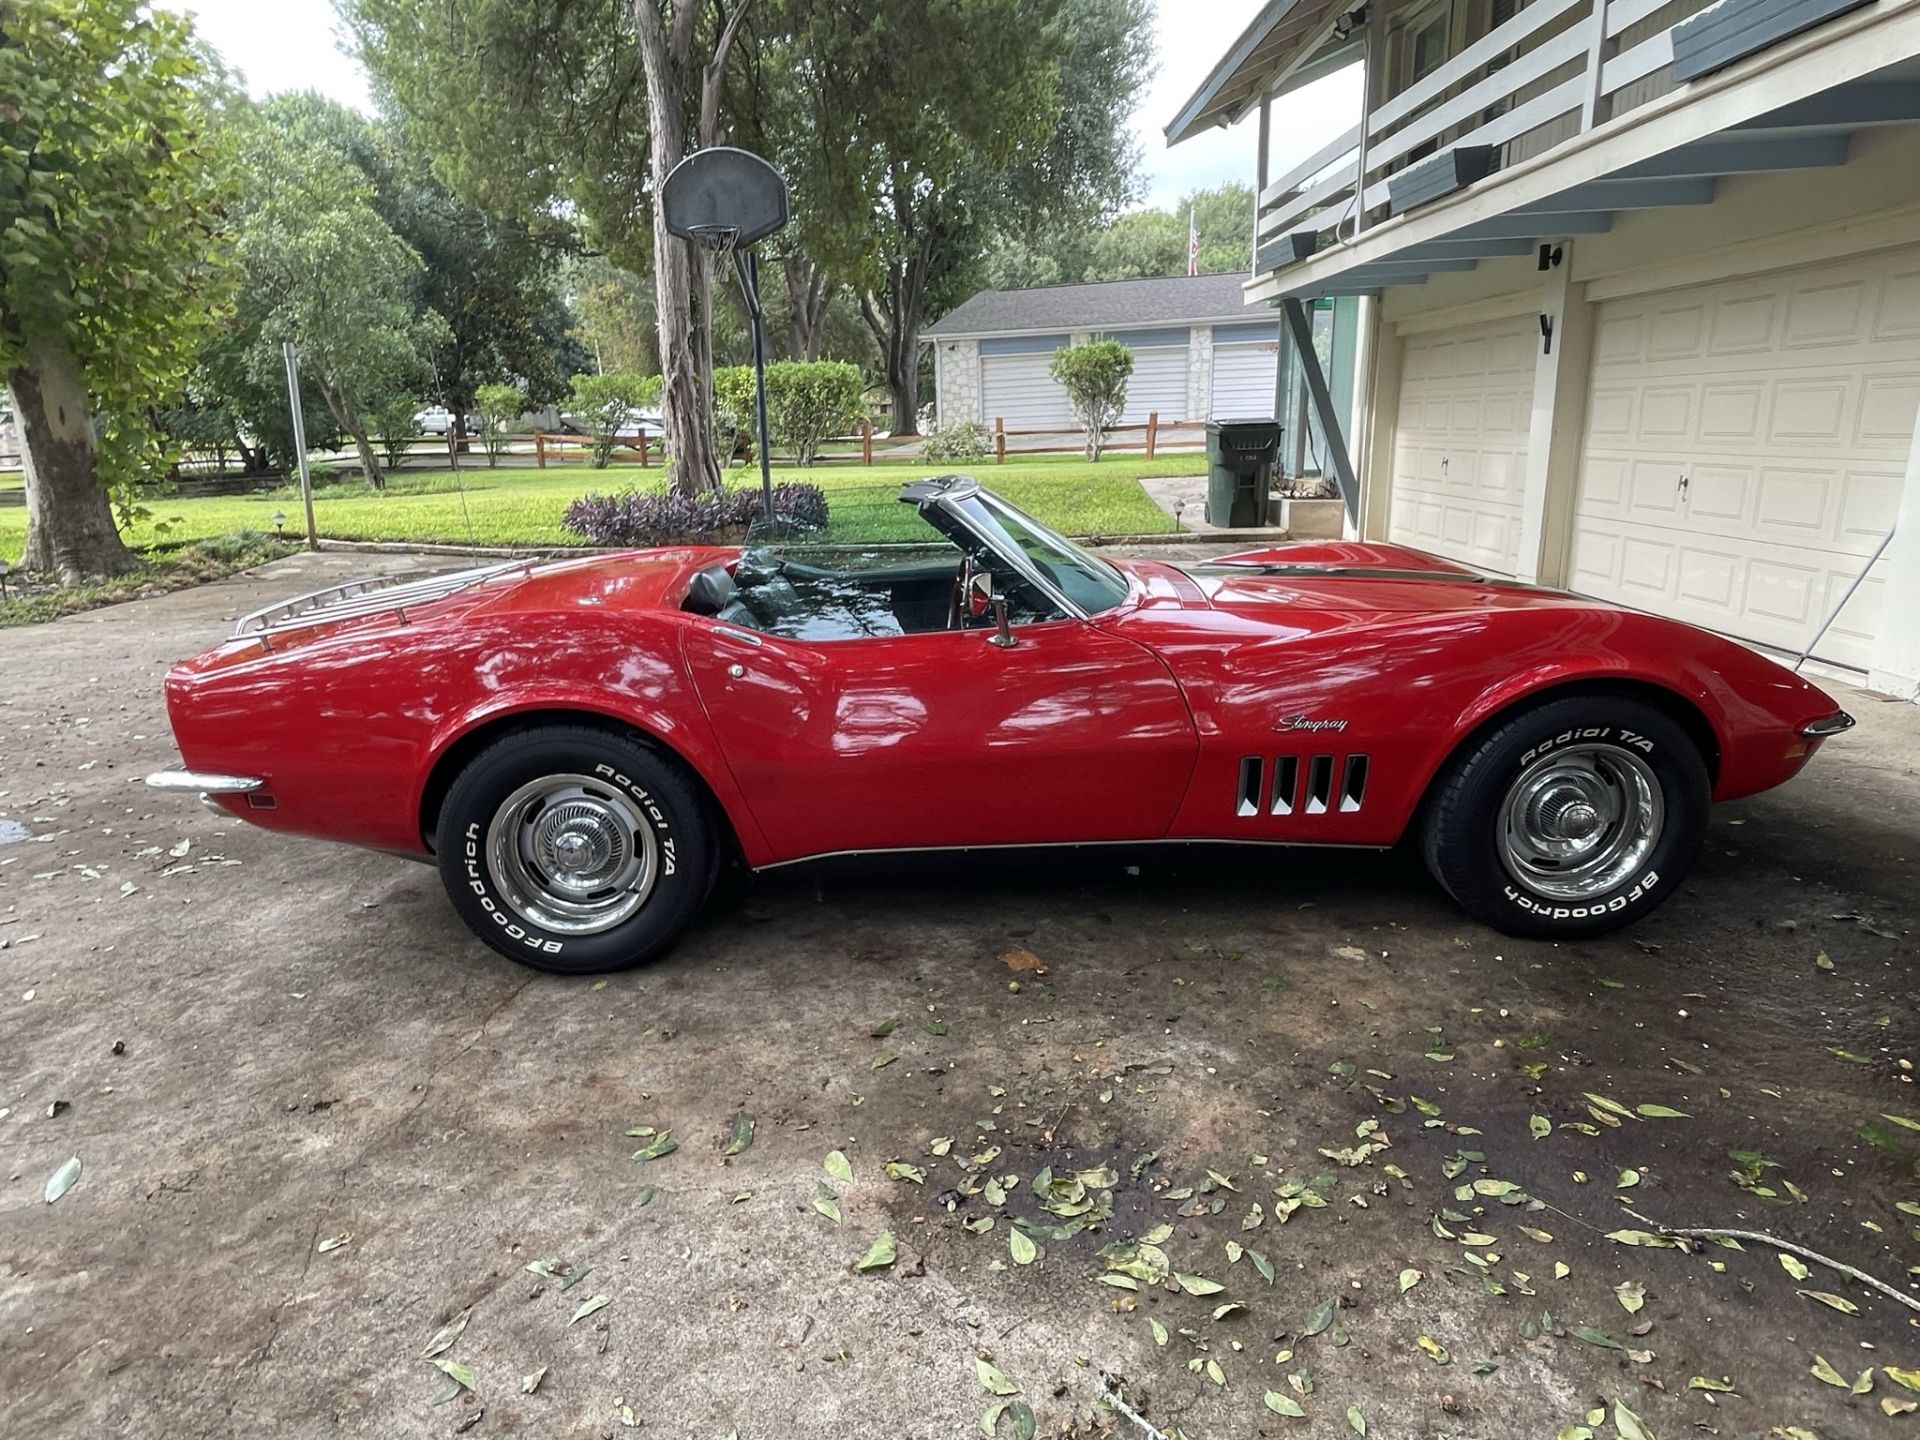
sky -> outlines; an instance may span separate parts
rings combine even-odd
[[[1131,122],[1142,158],[1138,176],[1143,204],[1172,208],[1185,192],[1235,181],[1252,182],[1256,161],[1256,124],[1251,118],[1227,130],[1212,130],[1168,149],[1163,129],[1261,7],[1265,0],[1155,0],[1157,73],[1141,94]],[[372,108],[366,77],[358,62],[340,50],[340,26],[330,0],[158,0],[164,7],[193,13],[200,31],[245,78],[249,91],[258,97],[291,89],[314,89],[357,108]],[[1333,77],[1275,103],[1272,129],[1273,173],[1279,173],[1350,126],[1357,106],[1357,87],[1344,77]]]

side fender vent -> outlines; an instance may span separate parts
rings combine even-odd
[[[1333,755],[1315,755],[1309,762],[1307,794],[1305,813],[1312,815],[1326,814],[1332,795],[1334,760]]]
[[[1284,816],[1293,814],[1297,803],[1299,768],[1298,757],[1289,755],[1276,758],[1270,812],[1274,815]]]
[[[1369,769],[1369,761],[1367,755],[1352,755],[1347,757],[1342,781],[1339,808],[1342,813],[1351,813],[1359,810],[1363,802]]]
[[[1263,760],[1256,756],[1243,758],[1240,767],[1236,815],[1240,817],[1256,817],[1260,810],[1263,791]]]

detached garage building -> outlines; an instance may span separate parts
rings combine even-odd
[[[1247,296],[1286,305],[1362,296],[1367,306],[1362,422],[1341,435],[1359,481],[1349,506],[1358,533],[1405,542],[1482,568],[1671,616],[1792,656],[1809,648],[1825,671],[1912,699],[1920,692],[1920,190],[1920,5],[1886,0],[1541,0],[1485,6],[1458,0],[1271,0],[1167,130],[1170,143],[1246,116],[1260,124],[1256,266]],[[1345,66],[1361,81],[1351,130],[1283,174],[1266,173],[1271,100]]]
[[[1278,314],[1270,305],[1246,303],[1244,274],[1128,280],[978,293],[926,330],[926,338],[935,346],[936,424],[972,419],[990,426],[1000,419],[1008,430],[1071,430],[1074,423],[1065,394],[1048,373],[1054,353],[1061,347],[1094,339],[1113,339],[1129,347],[1135,362],[1122,424],[1144,424],[1152,413],[1163,423],[1272,416],[1294,410],[1291,381],[1286,405],[1279,404],[1283,355]],[[1351,303],[1336,326],[1336,308],[1329,304],[1320,320],[1338,400],[1352,403]],[[1346,348],[1337,354],[1332,344],[1337,331]],[[1305,422],[1288,428],[1306,436]]]

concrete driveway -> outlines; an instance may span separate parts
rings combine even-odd
[[[788,871],[735,888],[665,964],[601,981],[533,976],[468,939],[427,867],[253,832],[135,782],[172,758],[158,688],[166,664],[217,639],[240,610],[369,566],[367,556],[291,560],[238,580],[0,636],[0,813],[31,835],[0,846],[0,1436],[383,1436],[962,1437],[1004,1399],[998,1435],[1084,1436],[1156,1434],[1101,1403],[1111,1385],[1164,1436],[1477,1437],[1596,1435],[1913,1437],[1919,1396],[1885,1368],[1920,1368],[1920,1313],[1818,1264],[1794,1272],[1765,1244],[1648,1247],[1646,1223],[1769,1231],[1915,1293],[1920,1251],[1914,926],[1920,923],[1920,713],[1852,693],[1861,724],[1784,791],[1717,811],[1703,865],[1681,895],[1630,935],[1567,947],[1510,941],[1464,920],[1404,857],[1208,855],[1143,863],[923,863]],[[49,1206],[48,1177],[77,1155],[82,1177]]]

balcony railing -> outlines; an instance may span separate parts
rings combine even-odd
[[[1391,177],[1429,155],[1450,148],[1489,147],[1496,167],[1542,153],[1560,142],[1670,90],[1674,26],[1711,4],[1709,0],[1536,0],[1417,82],[1366,112],[1363,122],[1265,187],[1259,197],[1255,270],[1261,274],[1365,229],[1385,216]]]

